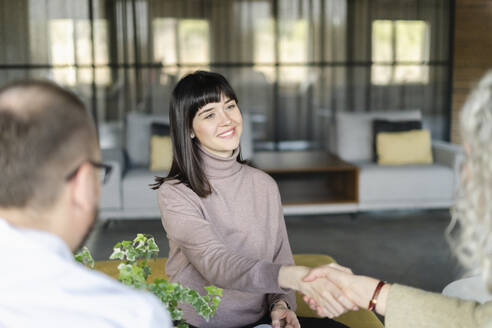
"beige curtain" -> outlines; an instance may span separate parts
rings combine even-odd
[[[450,0],[146,0],[92,0],[92,13],[89,0],[0,0],[0,84],[20,77],[48,77],[71,88],[81,95],[101,124],[123,122],[127,112],[132,111],[166,114],[171,91],[177,80],[185,74],[197,69],[218,71],[227,77],[237,92],[242,110],[249,112],[253,123],[255,148],[262,149],[326,148],[329,143],[329,128],[336,112],[385,110],[422,109],[424,116],[424,125],[431,129],[434,139],[448,138],[449,113],[450,47]]]

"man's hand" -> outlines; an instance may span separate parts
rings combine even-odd
[[[301,328],[295,312],[289,309],[284,301],[278,301],[274,305],[270,314],[272,321],[272,328]]]

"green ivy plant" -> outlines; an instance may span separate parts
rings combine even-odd
[[[79,252],[75,254],[75,260],[87,266],[92,269],[94,268],[94,261],[92,256],[89,250],[85,245]]]
[[[163,279],[158,278],[149,283],[148,278],[152,272],[149,263],[151,259],[157,258],[159,250],[154,238],[150,235],[138,234],[134,241],[121,241],[116,244],[110,257],[111,260],[120,260],[121,262],[118,266],[119,273],[118,280],[126,285],[132,286],[136,288],[150,291],[160,299],[166,307],[175,323],[175,327],[180,328],[189,327],[182,318],[183,312],[178,306],[181,303],[190,304],[200,316],[202,316],[207,322],[214,315],[222,296],[222,289],[213,286],[203,287],[207,292],[207,296],[202,296],[196,291],[183,286],[177,283],[171,283]],[[85,247],[75,255],[75,259],[81,263],[91,268],[94,268],[94,261],[87,247]]]

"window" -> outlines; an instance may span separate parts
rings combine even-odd
[[[209,24],[206,20],[190,19],[184,19],[179,22],[180,53],[180,61],[185,63],[202,64],[208,65],[210,61],[209,54],[209,46],[210,42],[209,37],[210,34],[209,29]]]
[[[164,18],[157,18],[153,20],[154,48],[154,59],[160,62],[164,65],[189,64],[208,65],[210,61],[209,49],[210,39],[209,25],[208,21],[200,19],[186,19]]]
[[[286,82],[300,82],[306,79],[307,71],[304,65],[308,59],[308,22],[303,19],[284,19],[279,22],[279,62],[288,68],[284,69],[283,80]],[[271,65],[275,63],[275,45],[274,18],[260,18],[256,20],[254,28],[254,60],[256,64],[255,69],[263,72],[270,80],[274,81],[274,73]]]
[[[153,30],[154,60],[160,62],[164,65],[177,65],[176,37],[177,23],[177,19],[171,18],[158,18],[153,21]]]
[[[58,82],[64,85],[74,86],[79,83],[86,84],[92,83],[92,45],[90,33],[90,20],[54,19],[49,22],[50,49],[51,63],[59,67],[53,69],[53,78]],[[95,65],[106,65],[108,62],[108,37],[107,20],[94,20],[94,39]],[[106,85],[110,83],[110,71],[108,67],[95,69],[95,80],[97,84]]]
[[[373,64],[371,72],[371,79],[373,84],[380,85],[395,84],[416,83],[420,83],[424,84],[428,82],[428,68],[426,63],[429,59],[429,28],[427,22],[420,20],[375,20],[372,25],[372,60]]]
[[[209,28],[209,21],[201,19],[155,18],[152,23],[154,52],[154,60],[163,64],[167,68],[161,73],[160,80],[160,84],[168,84],[169,74],[174,75],[178,74],[178,64],[182,64],[187,65],[186,69],[191,72],[197,69],[206,69],[210,62],[209,37],[210,33]]]
[[[307,69],[305,65],[308,59],[308,25],[306,19],[289,20],[291,19],[284,19],[279,22],[279,59],[280,63],[289,64],[300,64],[303,66],[294,66],[284,70],[283,77],[282,77],[285,82],[301,82],[306,80],[307,76]]]

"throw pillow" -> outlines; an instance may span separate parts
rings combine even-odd
[[[150,171],[169,171],[171,167],[173,156],[172,142],[170,136],[163,136],[153,135],[151,138],[150,161]]]
[[[170,136],[170,129],[169,124],[164,123],[160,122],[153,122],[150,126],[150,135],[151,135],[149,148],[150,158],[149,157],[150,170],[155,171],[167,171],[170,169],[172,162],[172,144]]]
[[[140,112],[129,112],[126,117],[126,148],[130,167],[149,167],[150,151],[151,124],[157,122],[169,124],[169,120],[167,115],[155,114],[148,114]]]
[[[378,133],[383,132],[401,132],[413,130],[418,130],[422,129],[422,124],[420,120],[409,120],[395,121],[391,120],[375,119],[372,126],[373,128],[373,138],[372,142],[373,146],[373,158],[375,162],[378,162],[378,158],[376,148],[376,137]]]
[[[377,142],[378,164],[396,165],[407,164],[415,164],[419,163],[426,164],[430,164],[433,162],[431,146],[431,137],[429,131],[425,130],[411,130],[413,131],[401,132],[381,132],[376,136]]]
[[[151,131],[151,136],[157,135],[162,136],[169,136],[170,134],[170,128],[169,124],[163,123],[153,122],[155,123],[151,123],[150,129],[151,127],[150,133]]]

